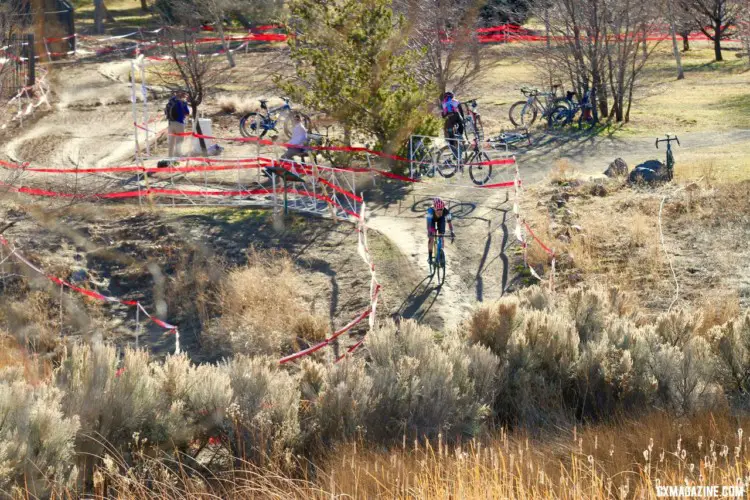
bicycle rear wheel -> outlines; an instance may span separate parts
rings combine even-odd
[[[263,125],[265,117],[255,112],[252,112],[247,114],[240,119],[240,132],[243,137],[259,137],[264,134],[266,130]]]
[[[536,120],[538,111],[532,103],[527,105],[527,101],[518,101],[511,106],[509,113],[509,118],[515,127],[530,127]]]
[[[478,185],[482,185],[486,183],[490,180],[492,173],[492,165],[474,165],[477,163],[489,162],[491,160],[485,152],[476,152],[470,157],[469,173],[471,180]]]
[[[439,150],[436,161],[436,167],[439,174],[445,178],[449,178],[456,174],[459,165],[459,161],[450,146],[445,146]]]

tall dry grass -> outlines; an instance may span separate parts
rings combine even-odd
[[[139,466],[124,473],[124,460],[111,456],[94,474],[95,493],[100,497],[144,499],[159,498],[203,498],[215,496],[226,498],[433,498],[605,499],[654,498],[658,485],[746,485],[750,480],[750,439],[744,431],[750,423],[750,416],[736,417],[726,413],[705,413],[679,420],[657,412],[638,420],[622,420],[609,424],[583,427],[575,426],[542,433],[501,429],[483,438],[446,442],[442,434],[431,440],[403,437],[400,444],[386,449],[372,446],[360,439],[332,448],[314,464],[308,462],[298,475],[290,475],[272,463],[262,468],[240,459],[235,469],[216,474],[200,467],[189,468],[184,457],[177,456],[167,460],[149,454],[137,442],[133,451]],[[64,488],[58,494],[69,495],[74,491]]]
[[[291,258],[284,252],[263,252],[249,251],[247,265],[230,271],[219,288],[217,300],[218,318],[203,332],[203,343],[207,351],[228,355],[233,353],[250,355],[269,354],[277,355],[324,339],[329,332],[327,319],[311,311],[312,297],[296,270]]]

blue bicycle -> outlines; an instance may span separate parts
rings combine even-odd
[[[277,127],[280,121],[287,139],[291,137],[293,127],[292,110],[289,98],[283,97],[284,105],[275,108],[269,109],[267,105],[267,100],[259,100],[261,109],[261,113],[253,112],[244,115],[240,120],[240,132],[243,137],[256,137],[261,138],[265,137],[268,132],[273,131],[278,135],[279,131]],[[303,113],[299,112],[302,117],[304,125],[308,132],[313,131],[313,126],[310,117]]]

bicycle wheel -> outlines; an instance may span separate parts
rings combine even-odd
[[[449,178],[456,174],[459,166],[459,161],[450,146],[445,146],[438,151],[438,155],[436,161],[436,167],[439,174],[445,178]]]
[[[445,255],[443,251],[441,246],[438,251],[437,264],[437,282],[439,286],[443,284],[445,279],[446,267],[446,262]]]
[[[419,175],[424,175],[428,177],[434,177],[435,173],[434,162],[434,158],[432,152],[429,150],[425,150],[420,152],[414,160],[415,164],[415,168]]]
[[[247,114],[240,119],[240,132],[243,137],[259,137],[265,134],[267,130],[263,127],[264,119],[265,117],[255,112],[252,112]]]
[[[550,114],[548,120],[548,125],[555,128],[564,126],[569,122],[570,112],[569,108],[562,106],[557,106]]]
[[[491,160],[485,152],[475,152],[471,157],[470,161],[469,172],[470,177],[473,182],[478,185],[482,185],[486,183],[490,180],[492,173],[492,165],[473,165],[476,163],[488,162]]]
[[[509,118],[515,127],[527,127],[532,125],[536,120],[538,111],[532,103],[527,105],[527,101],[518,101],[511,106],[509,113]]]

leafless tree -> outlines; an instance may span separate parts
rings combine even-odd
[[[162,86],[172,91],[183,90],[187,95],[192,117],[196,125],[198,134],[202,134],[198,117],[198,109],[208,95],[213,92],[216,86],[223,77],[223,69],[219,68],[214,57],[200,52],[201,45],[197,43],[198,35],[189,29],[165,29],[161,38],[162,44],[165,48],[169,61],[158,66],[154,72]],[[200,139],[201,148],[204,154],[206,148],[204,140]]]
[[[481,45],[477,39],[476,28],[478,24],[478,14],[483,2],[476,0],[395,0],[393,5],[394,11],[405,16],[408,28],[409,47],[423,52],[424,56],[420,59],[416,70],[420,81],[434,85],[440,96],[447,90],[459,92],[467,87],[478,75],[483,66],[489,63],[485,46]]]
[[[664,8],[669,26],[670,35],[672,43],[674,56],[677,66],[677,79],[679,80],[684,79],[684,73],[681,58],[681,56],[677,41],[677,23],[676,6],[674,0],[667,0],[665,3]]]
[[[721,45],[721,40],[728,38],[734,35],[733,24],[735,23],[740,12],[740,6],[736,4],[733,0],[682,0],[682,4],[694,19],[698,29],[714,42],[715,61],[723,61]]]
[[[750,0],[733,0],[733,4],[738,10],[737,27],[739,36],[742,41],[746,57],[749,65],[750,65]]]
[[[13,89],[8,89],[7,78],[13,70],[17,62],[10,46],[15,36],[21,33],[22,29],[21,17],[17,5],[13,2],[0,3],[0,47],[4,48],[0,53],[0,99],[5,99],[10,97],[9,92],[13,93],[17,91]]]
[[[207,21],[211,22],[219,37],[230,67],[235,67],[236,63],[226,40],[224,25],[225,20],[233,15],[245,20],[247,16],[257,19],[266,19],[280,13],[283,1],[279,0],[168,0],[172,14],[181,25],[193,27],[197,27],[202,23]]]
[[[657,14],[654,3],[647,0],[547,0],[536,6],[539,18],[547,17],[552,40],[544,60],[551,66],[549,71],[569,80],[577,94],[581,95],[590,90],[594,90],[600,115],[619,122],[628,121],[636,85],[645,64],[656,45],[649,43],[645,35]]]

